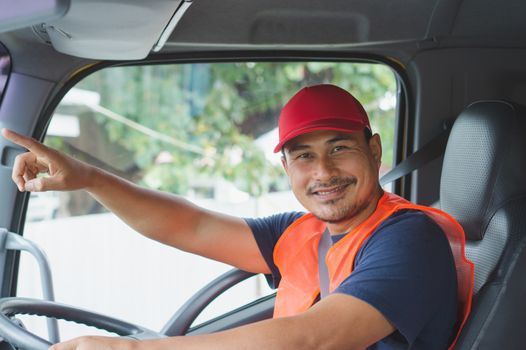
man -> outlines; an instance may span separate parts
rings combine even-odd
[[[309,214],[287,213],[263,219],[241,219],[203,210],[178,197],[141,188],[103,171],[70,158],[31,139],[6,130],[2,132],[4,137],[30,150],[16,158],[12,177],[20,191],[72,190],[84,189],[136,230],[149,237],[178,248],[230,264],[248,271],[271,274],[275,285],[279,286],[275,309],[275,318],[215,334],[146,341],[134,341],[120,338],[84,337],[54,345],[52,350],[117,349],[370,349],[445,349],[452,343],[458,330],[458,311],[465,317],[469,309],[472,267],[463,257],[463,234],[459,225],[445,213],[412,204],[396,196],[382,192],[378,179],[382,149],[379,135],[372,133],[367,115],[360,103],[344,90],[332,85],[318,85],[302,89],[284,107],[280,116],[280,141],[274,150],[283,154],[282,161],[294,193]],[[40,172],[47,172],[49,177],[36,177]],[[455,264],[464,272],[457,275]],[[461,296],[457,290],[468,290]]]

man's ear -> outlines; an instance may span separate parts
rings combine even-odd
[[[369,146],[372,154],[379,168],[380,164],[381,166],[382,148],[380,136],[379,134],[375,134],[370,138],[369,142]]]
[[[283,154],[281,158],[282,165],[287,175],[288,175],[288,164],[286,158],[287,157]]]

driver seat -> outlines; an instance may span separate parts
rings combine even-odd
[[[440,188],[439,208],[454,216],[466,231],[466,256],[475,264],[474,296],[471,313],[454,348],[458,350],[475,349],[479,350],[512,349],[524,348],[526,341],[526,304],[523,300],[526,295],[526,209],[526,115],[522,107],[505,101],[482,101],[471,104],[458,117],[451,132],[444,157]]]

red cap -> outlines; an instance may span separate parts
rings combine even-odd
[[[282,110],[279,119],[279,142],[273,152],[278,153],[286,142],[300,135],[319,130],[333,130],[349,132],[359,131],[367,128],[371,129],[368,117],[362,105],[348,91],[333,85],[323,84],[303,88],[291,98]]]

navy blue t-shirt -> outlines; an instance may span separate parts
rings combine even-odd
[[[457,283],[453,257],[446,237],[439,226],[424,213],[412,210],[404,210],[396,213],[382,223],[364,243],[356,257],[352,274],[344,280],[335,292],[354,296],[370,304],[382,313],[397,329],[394,333],[368,348],[376,350],[410,349],[441,350],[446,349],[454,337],[457,318]],[[270,216],[266,218],[245,219],[252,230],[261,252],[272,272],[267,278],[271,287],[278,287],[281,275],[273,260],[273,249],[285,229],[304,213],[292,212]],[[343,238],[335,236],[333,240]]]

